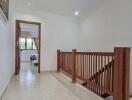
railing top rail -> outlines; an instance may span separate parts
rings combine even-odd
[[[68,52],[60,51],[60,53],[71,53],[73,52]]]
[[[76,52],[77,55],[83,55],[81,54],[86,55],[96,55],[109,56],[114,56],[114,52]],[[70,52],[60,51],[60,53],[65,53],[69,54],[73,52]]]
[[[114,52],[75,52],[78,54],[91,55],[97,55],[110,56],[114,56]]]

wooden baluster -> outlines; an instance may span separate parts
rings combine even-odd
[[[90,77],[92,77],[92,55],[90,55]],[[90,88],[92,91],[92,86],[90,84]],[[91,82],[92,82],[92,81],[91,80]]]
[[[70,75],[71,73],[71,69],[70,66],[71,68],[70,64],[69,59],[70,61],[70,54],[71,53],[67,52],[67,68]]]
[[[75,83],[76,83],[76,49],[73,49],[72,52],[72,82]]]
[[[94,55],[92,55],[92,77],[94,74]],[[93,87],[93,93],[94,91],[94,85]],[[93,82],[94,84],[94,79]]]
[[[63,69],[63,55],[61,51],[61,69]]]
[[[81,53],[79,57],[80,71],[80,78],[82,75],[82,68],[81,57]]]
[[[100,67],[100,55],[97,57],[99,57],[98,62],[98,68],[99,66],[98,70],[99,69],[98,71],[101,70]],[[100,75],[98,75],[98,85],[100,85]],[[100,94],[100,89],[99,91],[99,96]]]
[[[112,58],[113,62],[112,63],[112,90],[110,91],[113,91],[113,86],[114,74],[114,55]]]
[[[110,81],[110,77],[109,73],[110,75],[109,68],[109,57],[108,55],[107,62],[108,66],[107,67],[107,88],[109,91],[109,87],[110,83],[109,85]]]
[[[113,64],[108,65],[110,66],[110,83],[109,86],[110,84],[109,88],[111,92],[112,79],[112,69],[111,65]],[[111,60],[109,61],[112,61],[112,57],[110,55]]]
[[[67,69],[69,74],[72,74],[70,72],[69,61],[68,63],[69,56],[69,52],[67,52],[67,56],[66,59],[67,57],[66,61]]]
[[[86,74],[86,72],[85,65],[86,67],[85,62],[85,54],[83,54],[83,58],[84,62],[83,60],[84,66],[84,79],[86,79],[85,76]]]
[[[88,55],[86,55],[86,77],[87,81],[89,77],[88,74]],[[88,88],[88,83],[87,86]]]
[[[97,73],[97,56],[96,54],[95,63],[95,73]],[[98,89],[96,87],[96,92],[98,95]],[[97,84],[97,79],[95,79],[95,84]]]
[[[57,70],[59,73],[60,69],[60,50],[57,50]]]
[[[76,53],[76,76],[78,76],[78,55]]]
[[[90,66],[90,55],[88,55],[88,66],[89,72],[88,73],[89,79],[91,77],[90,74],[90,69],[91,71]],[[89,84],[89,88],[90,90],[90,86]]]
[[[62,67],[64,71],[64,53],[62,51]]]
[[[65,63],[65,51],[63,54],[63,63],[64,69],[66,72]]]
[[[89,79],[91,76],[91,57],[89,53]],[[89,88],[91,91],[91,85],[89,83]],[[90,81],[91,81],[91,80],[90,79]]]
[[[67,52],[65,52],[65,66],[67,73],[69,73],[67,63]]]
[[[94,68],[94,76],[96,73],[96,55],[94,55],[94,60],[93,64]],[[94,79],[94,84],[96,84],[96,79]],[[96,92],[96,87],[94,87],[95,89],[95,94]]]
[[[82,54],[82,77],[84,80],[84,54]]]
[[[78,67],[79,77],[81,77],[81,71],[80,58],[80,54],[78,54]]]
[[[106,80],[107,78],[106,73],[107,75],[106,71],[106,67],[105,67],[107,63],[106,62],[107,56],[104,56],[104,87],[106,90]],[[105,92],[106,94],[106,91]]]
[[[69,58],[68,62],[69,70],[70,70],[70,74],[72,74],[72,60],[71,62],[72,58],[71,53],[68,54],[68,60]]]
[[[81,71],[81,55],[79,55],[79,74],[81,78],[82,69]]]
[[[68,73],[71,74],[70,72],[69,59],[70,59],[69,56],[69,52],[66,52],[66,68]]]
[[[70,65],[69,61],[70,59],[69,52],[66,53],[66,59],[67,57],[66,61],[67,71],[70,75],[71,73]]]
[[[65,60],[64,62],[65,57],[65,53],[63,51],[63,67],[65,71]]]
[[[103,55],[101,55],[101,63],[100,64],[102,70],[104,66],[103,65]],[[103,87],[103,70],[100,76],[101,76],[101,87]],[[101,91],[101,96],[102,94],[102,89]]]
[[[92,56],[93,61],[92,62],[92,66],[93,70],[92,71],[93,75],[92,76],[94,75],[94,53]],[[95,87],[93,85],[93,92],[95,92]],[[94,82],[96,80],[93,80],[93,84]]]
[[[84,71],[85,75],[84,73],[84,79],[87,79],[86,74],[87,74],[86,63],[86,54],[84,54]]]

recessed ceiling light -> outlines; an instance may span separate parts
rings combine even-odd
[[[31,2],[28,2],[28,6],[31,6]]]
[[[77,16],[79,15],[79,11],[75,11],[74,15]]]

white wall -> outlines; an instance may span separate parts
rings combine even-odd
[[[99,51],[113,51],[113,48],[117,46],[125,46],[132,47],[132,0],[105,0],[104,4],[102,4],[102,6],[97,11],[90,14],[86,18],[81,20],[80,27],[80,33],[79,37],[80,37],[79,41],[80,41],[78,50],[79,48],[80,50]],[[131,78],[130,89],[132,94],[132,77]],[[131,56],[131,75],[129,76],[132,76],[132,55]]]
[[[49,13],[40,12],[42,13],[36,12],[28,11],[24,11],[17,9],[14,15],[14,23],[16,19],[25,20],[33,21],[38,22],[40,22],[42,26],[41,35],[41,71],[46,70],[56,70],[56,51],[57,49],[66,50],[70,50],[77,47],[77,40],[76,40],[78,32],[78,25],[74,19],[62,16]]]
[[[30,56],[35,54],[39,54],[37,52],[37,50],[22,50],[21,53],[21,59],[20,57],[21,61],[26,62],[30,62]]]
[[[12,29],[11,24],[12,19],[11,15],[12,17],[12,11],[11,13],[12,7],[11,3],[10,6],[10,12],[9,21],[4,21],[2,17],[0,17],[0,97],[7,86],[13,74],[14,69],[13,68],[14,64],[13,55],[14,57],[13,49],[12,45],[14,41],[13,42],[13,37],[11,27]]]
[[[1,33],[0,40],[0,46],[3,48],[0,48],[0,55],[1,55],[0,59],[1,63],[0,70],[0,96],[1,94],[8,83],[14,70],[15,60],[15,21],[16,19],[33,21],[42,23],[41,48],[41,70],[49,70],[56,69],[56,51],[58,48],[62,50],[70,50],[73,48],[77,48],[77,46],[79,50],[88,51],[113,51],[113,47],[118,46],[127,46],[132,47],[132,33],[131,35],[132,29],[132,19],[131,21],[132,15],[132,0],[105,0],[104,4],[96,11],[90,14],[84,19],[80,20],[80,28],[79,25],[74,18],[70,18],[62,16],[44,12],[35,12],[26,10],[14,9],[13,19],[12,22],[7,22],[5,23],[0,20],[0,35]],[[131,62],[131,67],[132,65],[132,60]],[[132,75],[132,70],[131,72],[131,77]],[[131,85],[132,83],[132,78],[131,80]],[[132,89],[132,84],[131,86],[131,91]],[[9,24],[14,24],[14,26],[12,25]],[[10,17],[12,16],[11,14]]]

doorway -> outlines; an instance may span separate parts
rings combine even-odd
[[[33,66],[37,68],[37,72],[40,73],[40,63],[41,59],[40,61],[41,45],[41,23],[28,21],[20,20],[16,20],[16,42],[15,46],[16,44],[15,53],[15,75],[18,75],[20,72],[21,66],[21,62],[26,62],[24,63],[29,62],[31,64],[31,68]]]

